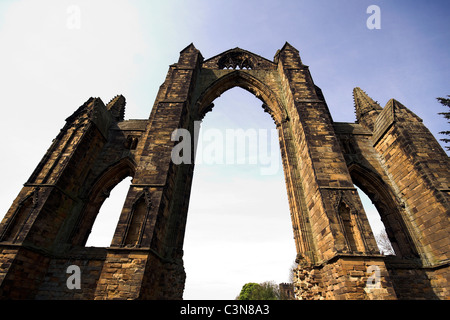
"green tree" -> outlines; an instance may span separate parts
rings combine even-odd
[[[260,288],[258,300],[280,300],[280,293],[279,286],[273,282],[265,282],[261,284],[260,283]]]
[[[238,300],[254,300],[252,299],[255,294],[255,292],[259,289],[260,285],[257,283],[246,283],[242,288],[240,294],[238,298]]]
[[[280,294],[278,286],[273,282],[265,282],[260,284],[256,283],[246,283],[242,288],[238,300],[280,300]]]
[[[437,99],[441,104],[450,108],[450,99],[446,98],[438,97]],[[437,114],[443,115],[445,119],[450,120],[450,112],[441,112]],[[450,131],[442,131],[438,133],[441,134],[449,136],[450,135]],[[446,138],[441,138],[443,139],[439,139],[445,143],[450,143],[450,139]],[[450,146],[446,146],[445,148],[449,151],[450,151]],[[450,95],[447,95],[447,97],[450,97]],[[450,123],[450,121],[447,122]]]

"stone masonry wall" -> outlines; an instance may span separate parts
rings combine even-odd
[[[396,295],[392,287],[391,281],[383,260],[378,258],[346,256],[338,257],[335,262],[329,262],[321,266],[313,267],[306,267],[299,265],[294,273],[294,288],[296,298],[302,300],[339,300],[343,299],[348,300],[378,300],[395,299]]]
[[[91,98],[72,114],[23,188],[0,225],[0,298],[18,299],[182,299],[186,276],[183,264],[183,244],[194,164],[175,164],[172,160],[173,146],[172,133],[177,129],[188,129],[192,134],[194,123],[212,109],[214,99],[227,90],[237,86],[249,91],[262,101],[264,111],[269,112],[278,130],[299,265],[295,272],[294,292],[299,299],[448,299],[450,246],[448,211],[449,191],[449,159],[418,117],[393,99],[383,109],[358,88],[354,90],[358,124],[335,124],[321,91],[314,83],[308,67],[302,63],[297,49],[286,43],[271,61],[239,48],[232,49],[205,61],[193,43],[181,51],[178,62],[170,66],[147,120],[124,121],[125,97],[117,96],[105,106],[99,98]],[[110,248],[84,248],[85,242],[101,205],[115,185],[127,176],[133,177]],[[354,183],[366,190],[378,209],[398,256],[390,258],[380,255]],[[80,267],[80,288],[68,288],[68,266]]]

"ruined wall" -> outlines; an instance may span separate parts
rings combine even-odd
[[[388,300],[397,299],[396,293],[392,286],[390,276],[382,257],[362,257],[341,256],[323,265],[311,268],[299,266],[294,272],[294,286],[296,298],[302,300]]]
[[[308,67],[301,61],[298,50],[286,43],[271,61],[240,48],[232,49],[206,60],[192,44],[182,50],[178,61],[170,66],[165,80],[158,92],[148,120],[124,120],[125,98],[117,95],[106,105],[98,98],[91,98],[70,117],[15,200],[0,226],[0,297],[24,299],[182,299],[186,275],[183,266],[183,244],[194,165],[192,160],[179,164],[172,162],[173,148],[177,143],[171,135],[179,128],[194,136],[195,121],[200,121],[213,107],[213,100],[228,89],[238,86],[252,93],[262,101],[262,110],[270,114],[278,131],[297,254],[294,289],[298,299],[448,299],[449,244],[448,197],[450,180],[448,158],[418,117],[393,99],[383,109],[359,88],[354,90],[357,123],[334,123],[320,88],[314,84]],[[85,244],[99,210],[112,188],[129,175],[133,178],[110,246],[106,248],[84,248]],[[378,209],[396,253],[395,258],[380,255],[355,185],[367,193]],[[67,288],[67,268],[72,265],[79,266],[82,278],[80,289]]]
[[[450,230],[449,222],[447,218],[449,207],[448,203],[449,159],[436,140],[422,122],[420,118],[396,100],[391,99],[383,109],[364,92],[355,87],[354,94],[358,124],[342,123],[335,123],[334,127],[338,134],[343,152],[353,180],[369,197],[377,208],[395,252],[395,256],[386,257],[385,262],[397,295],[399,299],[448,299],[449,279],[448,238]]]

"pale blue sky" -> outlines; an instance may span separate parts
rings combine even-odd
[[[334,120],[349,122],[355,121],[352,93],[354,87],[359,86],[383,106],[394,97],[417,114],[438,139],[438,131],[449,130],[446,121],[436,113],[446,111],[434,98],[450,94],[449,57],[450,31],[448,17],[450,1],[367,1],[363,0],[317,1],[156,1],[0,0],[0,86],[2,94],[2,115],[0,122],[3,156],[0,171],[0,217],[4,214],[64,123],[64,119],[91,96],[100,97],[105,103],[119,93],[127,98],[126,119],[147,118],[159,87],[164,80],[169,65],[177,61],[181,50],[192,42],[206,59],[231,48],[240,47],[270,59],[287,41],[299,50],[303,63],[309,66],[315,84],[322,89]],[[189,213],[186,242],[187,298],[233,299],[245,282],[270,280],[287,281],[287,270],[294,258],[292,237],[282,171],[278,175],[262,177],[254,167],[223,167],[219,170],[204,166],[195,173],[192,203],[195,209]],[[205,119],[205,125],[215,127],[235,110],[254,107],[255,113],[248,111],[241,117],[229,120],[251,122],[252,126],[271,129],[270,118],[260,110],[260,101],[242,90],[232,89],[215,101],[216,107]],[[366,26],[367,6],[377,4],[381,10],[381,30],[369,30]],[[80,29],[67,28],[68,8],[74,4],[80,11]],[[266,242],[259,237],[262,230],[267,234],[281,235]],[[251,230],[254,235],[245,235],[243,230]]]

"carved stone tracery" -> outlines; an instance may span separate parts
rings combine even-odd
[[[218,65],[219,69],[249,69],[249,70],[254,68],[254,63],[252,62],[252,58],[247,54],[243,52],[230,52],[226,54],[220,59],[219,58]]]

